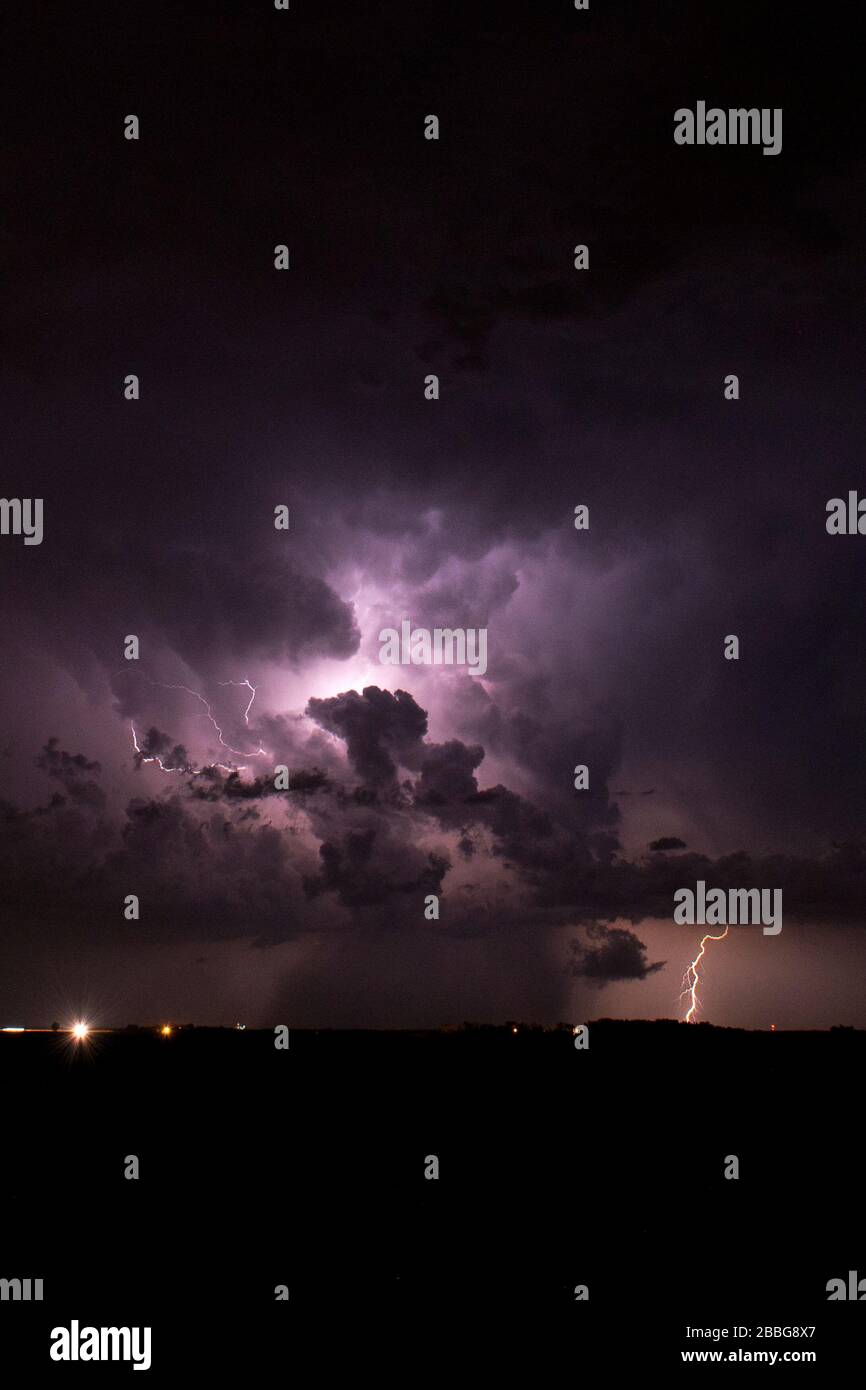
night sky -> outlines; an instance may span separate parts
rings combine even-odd
[[[738,926],[707,960],[702,1018],[752,1028],[866,1025],[866,809],[864,537],[827,534],[827,500],[863,489],[864,210],[858,70],[835,7],[637,3],[375,3],[100,3],[28,6],[4,18],[2,330],[3,497],[45,499],[43,544],[0,535],[0,1024],[148,1021],[398,1027],[482,1021],[682,1016],[681,978],[702,930],[673,924],[673,891],[696,884],[784,889],[785,926],[778,938]],[[488,671],[380,664],[378,632],[408,617],[415,626],[488,629]],[[697,103],[784,110],[784,148],[676,146],[673,112]],[[126,895],[140,896],[141,920],[124,920]],[[739,635],[740,661],[723,659],[726,635]],[[123,659],[127,634],[139,636],[141,660]],[[274,269],[275,245],[290,247],[290,270]],[[440,895],[440,920],[425,920],[426,895]],[[589,246],[589,270],[574,269],[574,245]],[[140,400],[123,398],[127,374],[140,377]],[[574,790],[575,765],[590,768],[589,790]],[[290,789],[274,790],[275,766],[290,768]],[[140,117],[140,139],[123,138],[128,113]],[[727,374],[739,375],[740,399],[724,399]],[[423,138],[429,113],[440,119],[439,141]],[[427,375],[439,376],[440,399],[424,399]],[[291,508],[288,531],[273,527],[278,505]],[[589,506],[589,529],[573,527],[577,505]]]

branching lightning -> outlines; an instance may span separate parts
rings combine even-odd
[[[181,773],[190,771],[183,767],[169,768],[165,766],[159,756],[155,755],[145,755],[142,750],[138,742],[134,724],[130,722],[134,747],[136,753],[142,763],[156,762],[160,769],[165,773],[177,772]]]
[[[204,706],[205,712],[215,731],[220,745],[232,754],[253,758],[270,756],[259,741],[257,750],[249,751],[235,749],[224,740],[222,730],[214,716],[211,704],[198,692],[182,684],[174,684],[156,681],[146,676],[142,677],[153,686],[168,690],[179,690],[191,695]],[[167,767],[157,754],[149,755],[144,752],[139,744],[135,728],[131,721],[132,736],[135,753],[142,763],[154,762],[165,773],[179,772],[194,776],[201,775],[201,771],[188,766],[180,767]],[[246,677],[242,680],[231,680],[217,683],[221,686],[234,686],[249,689],[250,699],[244,712],[244,722],[249,727],[249,715],[258,689]],[[246,770],[246,765],[218,763],[213,765],[229,772]]]
[[[719,935],[706,934],[702,939],[699,950],[695,958],[688,967],[683,979],[683,990],[679,998],[690,997],[690,1005],[685,1016],[685,1022],[692,1023],[696,1021],[696,1015],[699,1008],[698,993],[699,976],[697,968],[706,951],[707,943],[711,941],[720,941],[727,936],[730,927],[726,926],[724,931]]]
[[[182,773],[187,775],[196,776],[202,775],[204,769],[197,769],[189,765],[185,765],[174,767],[169,767],[164,764],[159,756],[155,754],[150,755],[145,754],[138,743],[136,731],[133,723],[130,724],[135,752],[140,762],[145,763],[155,762],[162,771],[168,773]],[[246,765],[238,765],[222,763],[216,763],[211,765],[229,772],[246,770]]]
[[[251,757],[267,756],[260,743],[258,749],[251,752],[235,749],[226,743],[222,734],[222,730],[218,724],[212,712],[212,707],[201,694],[182,684],[172,684],[150,681],[151,684],[160,686],[165,689],[181,690],[195,697],[204,707],[207,715],[215,730],[220,744],[230,752],[240,756]],[[246,687],[253,693],[245,711],[245,723],[249,723],[248,715],[256,693],[256,688],[252,687],[249,681],[246,677],[243,681],[234,681],[220,682],[221,685],[236,685]]]
[[[230,686],[245,687],[251,691],[251,697],[244,713],[245,724],[249,725],[249,711],[251,708],[257,692],[257,687],[253,687],[247,678],[241,681],[237,681],[231,680],[217,683],[222,686]]]

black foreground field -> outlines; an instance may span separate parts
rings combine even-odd
[[[4,1354],[52,1376],[131,1375],[131,1365],[56,1365],[48,1360],[49,1333],[56,1324],[152,1325],[154,1378],[248,1363],[251,1351],[290,1369],[302,1345],[311,1344],[323,1374],[345,1357],[398,1373],[403,1332],[430,1335],[425,1360],[461,1343],[482,1356],[489,1327],[510,1329],[494,1356],[539,1346],[567,1354],[572,1369],[680,1366],[680,1350],[722,1345],[686,1338],[685,1327],[815,1326],[812,1338],[742,1342],[743,1346],[816,1350],[823,1375],[863,1344],[860,1304],[827,1301],[826,1281],[866,1266],[861,1188],[860,1090],[866,1035],[856,1032],[754,1034],[667,1022],[591,1024],[589,1050],[576,1051],[569,1031],[486,1029],[441,1033],[291,1032],[289,1050],[275,1050],[273,1032],[199,1029],[117,1031],[76,1045],[54,1034],[0,1035],[5,1140],[2,1147],[3,1277],[43,1278],[44,1301],[0,1305]],[[727,1155],[739,1157],[740,1179],[723,1178]],[[340,1333],[365,1327],[366,1351]],[[123,1177],[129,1155],[139,1158],[139,1179]],[[439,1180],[423,1176],[429,1155],[439,1159]],[[275,1300],[277,1285],[287,1285],[289,1301]]]

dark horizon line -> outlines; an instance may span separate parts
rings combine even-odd
[[[544,1035],[574,1034],[578,1026],[657,1027],[699,1029],[704,1031],[757,1034],[783,1033],[790,1034],[806,1034],[843,1032],[860,1034],[866,1031],[855,1025],[837,1024],[816,1028],[799,1027],[788,1028],[772,1026],[752,1028],[701,1021],[688,1023],[682,1019],[664,1017],[631,1019],[604,1016],[586,1020],[584,1026],[562,1022],[551,1025],[516,1019],[495,1023],[470,1021],[427,1027],[382,1027],[374,1025],[342,1026],[295,1026],[290,1024],[256,1025],[198,1023],[169,1020],[159,1023],[129,1023],[112,1027],[87,1025],[87,1035],[120,1035],[126,1033],[151,1033],[163,1035],[166,1028],[171,1031],[272,1033],[278,1027],[285,1026],[294,1034],[380,1034],[414,1036],[448,1036],[477,1032],[499,1033],[504,1032]],[[0,1028],[0,1035],[15,1036],[31,1034],[72,1035],[75,1025],[53,1023],[49,1025],[7,1025]]]

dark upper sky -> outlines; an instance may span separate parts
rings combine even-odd
[[[866,487],[863,465],[863,180],[857,70],[843,6],[626,3],[350,3],[248,3],[33,5],[4,20],[2,335],[3,497],[44,498],[43,544],[0,535],[1,1023],[91,1009],[108,1022],[161,1017],[387,1026],[518,1016],[550,1021],[607,1013],[677,1014],[680,977],[701,932],[672,924],[673,890],[696,882],[784,888],[786,930],[775,940],[745,927],[707,963],[706,1017],[753,1026],[866,1022],[861,993],[866,899],[862,537],[826,534],[826,501]],[[378,632],[406,617],[417,626],[488,628],[486,675],[380,664]],[[674,111],[696,105],[783,108],[783,150],[675,145]],[[140,896],[141,921],[124,921],[123,899]],[[573,790],[575,764],[589,765],[590,790]],[[140,637],[141,660],[124,661],[125,635]],[[290,790],[273,790],[275,765],[291,768]],[[723,660],[726,635],[740,636],[740,661]],[[126,374],[139,375],[141,399],[123,399]],[[423,917],[428,893],[441,895],[440,920]],[[276,505],[291,507],[290,530],[274,530]],[[589,246],[590,269],[574,270],[575,244]],[[140,117],[140,140],[123,139],[126,115]],[[740,400],[723,398],[727,374],[739,375]],[[290,247],[291,269],[273,269],[279,243]],[[440,400],[424,399],[427,374],[439,376]],[[440,140],[423,138],[427,115],[439,116]],[[590,507],[589,530],[572,526],[579,503]]]

